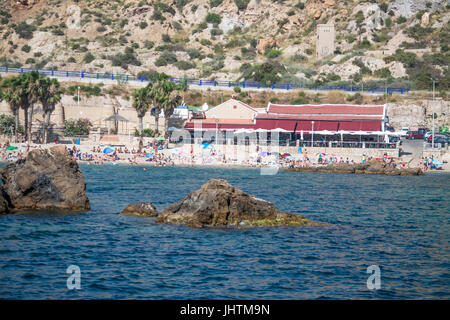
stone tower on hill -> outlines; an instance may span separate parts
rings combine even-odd
[[[317,27],[317,32],[316,53],[316,57],[319,58],[329,55],[334,53],[335,47],[335,28],[333,24],[318,24]]]

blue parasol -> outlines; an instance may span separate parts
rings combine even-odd
[[[113,153],[114,151],[115,150],[109,147],[106,147],[103,151],[103,153],[108,154],[109,153]]]

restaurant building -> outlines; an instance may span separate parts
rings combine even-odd
[[[214,131],[218,135],[233,132],[238,133],[256,133],[256,143],[260,143],[260,134],[265,133],[264,138],[269,140],[273,139],[271,133],[277,132],[277,137],[282,145],[299,145],[320,146],[325,143],[329,144],[333,142],[335,147],[344,146],[345,142],[350,142],[352,146],[359,147],[364,142],[371,142],[375,148],[377,143],[390,143],[389,136],[393,133],[385,131],[385,125],[388,121],[385,105],[352,105],[348,104],[292,105],[286,105],[269,103],[266,109],[256,109],[240,101],[231,99],[216,107],[207,111],[204,119],[193,119],[185,124],[185,129],[192,131],[196,130],[207,131]]]

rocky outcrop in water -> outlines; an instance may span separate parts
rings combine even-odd
[[[9,205],[8,197],[1,186],[0,187],[0,214],[4,214],[9,213],[10,203]]]
[[[3,183],[4,194],[7,196],[11,209],[37,209],[75,211],[85,211],[90,209],[89,200],[86,195],[86,186],[83,174],[79,168],[77,162],[71,158],[65,146],[56,146],[46,150],[34,150],[29,152],[27,157],[14,163],[8,164],[0,169],[0,177]]]
[[[323,224],[311,221],[300,215],[281,212],[271,203],[248,194],[233,186],[225,180],[217,179],[212,179],[197,190],[192,192],[185,197],[181,201],[171,205],[160,213],[155,222],[169,224],[183,224],[194,227],[223,226],[280,226],[284,225],[303,226],[317,226]]]
[[[285,171],[304,172],[314,172],[337,173],[348,173],[371,174],[398,175],[416,176],[420,175],[424,175],[423,171],[419,168],[403,168],[405,169],[394,168],[388,165],[384,162],[375,160],[372,160],[365,163],[351,164],[341,163],[335,164],[331,164],[326,166],[308,167],[303,167],[291,168],[285,169]]]
[[[130,203],[121,213],[121,214],[138,216],[147,217],[154,217],[158,215],[158,213],[154,205],[150,202],[133,202],[135,203]]]

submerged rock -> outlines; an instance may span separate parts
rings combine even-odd
[[[217,179],[212,179],[197,190],[192,192],[179,202],[173,204],[162,211],[155,221],[157,223],[174,224],[178,224],[182,223],[188,226],[196,227],[217,226],[279,226],[283,225],[310,226],[322,225],[323,224],[311,221],[300,215],[281,212],[270,202],[252,196],[233,186],[225,180]]]
[[[304,172],[315,172],[338,173],[347,173],[370,174],[400,175],[416,176],[419,175],[424,175],[423,171],[419,168],[395,168],[391,167],[384,162],[375,160],[372,160],[365,163],[349,164],[344,163],[332,164],[326,166],[308,167],[303,167],[291,168],[285,169],[285,171]]]
[[[159,214],[158,213],[154,205],[150,202],[133,202],[135,203],[130,203],[121,213],[121,214],[138,216],[153,217],[157,216]]]
[[[77,162],[71,158],[65,146],[56,146],[46,150],[34,150],[29,152],[27,157],[14,163],[8,164],[0,169],[0,177],[3,182],[4,191],[9,200],[10,207],[13,209],[40,209],[74,211],[84,211],[90,209],[89,199],[86,195],[86,186],[83,174],[79,168]]]

